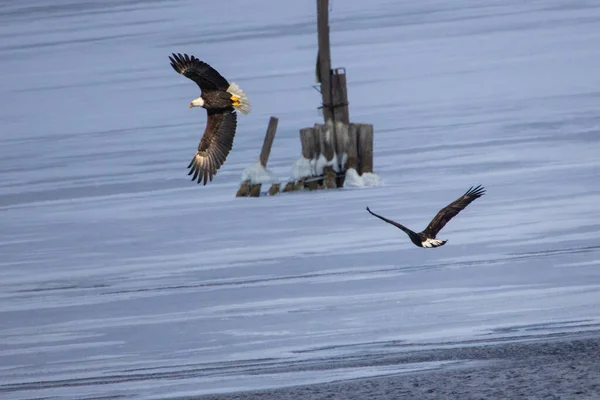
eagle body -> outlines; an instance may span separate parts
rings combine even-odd
[[[236,102],[232,98],[232,93],[225,91],[211,91],[207,92],[191,102],[190,108],[199,107],[204,107],[207,111],[216,112],[223,112],[227,111],[234,112]]]
[[[237,111],[247,115],[251,110],[251,104],[243,90],[235,83],[230,83],[217,71],[208,64],[192,56],[185,54],[173,54],[169,57],[172,66],[175,71],[195,82],[201,90],[201,96],[191,102],[190,108],[201,107],[206,109],[207,115],[206,127],[197,149],[196,153],[188,166],[189,171],[188,175],[193,175],[192,180],[205,185],[212,180],[232,149],[237,126]]]
[[[207,110],[223,112],[224,111],[234,112],[234,102],[231,98],[232,96],[230,92],[224,91],[210,91],[201,95],[200,97],[203,101],[202,107],[206,108]]]
[[[454,217],[461,211],[468,206],[471,202],[485,194],[485,189],[480,185],[474,188],[472,186],[466,193],[450,204],[439,211],[427,227],[421,232],[415,232],[397,222],[381,216],[373,212],[367,207],[367,211],[372,215],[396,227],[406,233],[409,237],[412,243],[419,247],[426,248],[435,248],[443,246],[448,241],[435,238],[440,230]]]
[[[424,232],[415,232],[396,222],[392,223],[391,220],[385,219],[379,215],[373,213],[367,206],[367,211],[373,215],[387,222],[392,224],[406,233],[409,237],[412,243],[418,247],[429,248],[433,248],[443,246],[448,240],[440,240],[433,237]]]
[[[407,228],[405,228],[408,235],[413,244],[419,247],[428,248],[433,248],[443,246],[448,240],[440,240],[433,237],[429,237],[425,234],[421,232],[417,233]]]

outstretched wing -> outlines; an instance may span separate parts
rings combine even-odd
[[[476,199],[485,194],[485,189],[480,185],[474,188],[472,186],[465,194],[438,212],[438,213],[422,233],[434,239],[441,229],[454,217]]]
[[[368,208],[370,207],[366,207],[366,210],[372,215],[388,223],[393,225],[398,228],[404,231],[405,231],[409,228],[407,228],[400,224],[394,221],[381,216],[373,212]]]
[[[211,181],[225,161],[232,148],[237,125],[237,113],[227,110],[223,112],[216,112],[208,111],[207,125],[203,136],[199,144],[197,152],[187,168],[190,168],[188,175],[193,175],[192,181],[197,180],[197,184],[203,181],[205,186],[209,181]]]
[[[229,83],[223,76],[208,64],[199,60],[193,56],[178,54],[173,53],[169,58],[171,61],[171,65],[175,71],[185,76],[198,84],[198,85],[202,91],[221,90],[227,90]]]

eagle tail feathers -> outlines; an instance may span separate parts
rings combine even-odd
[[[236,83],[232,82],[226,91],[232,94],[232,99],[234,102],[234,108],[239,111],[245,115],[249,114],[251,111],[251,103],[245,93]]]
[[[428,238],[422,242],[422,246],[425,248],[434,248],[442,246],[446,244],[447,240],[442,240],[430,238]]]

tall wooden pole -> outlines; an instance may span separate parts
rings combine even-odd
[[[329,0],[317,0],[318,34],[318,41],[319,69],[323,109],[324,122],[334,119],[331,107],[331,68],[330,47],[329,24]]]

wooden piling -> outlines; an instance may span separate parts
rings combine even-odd
[[[315,158],[316,150],[315,151],[316,146],[315,137],[313,128],[304,128],[300,130],[300,136],[302,151],[302,156],[306,159],[311,160]]]
[[[313,128],[313,134],[315,150],[314,154],[314,158],[315,160],[319,158],[322,153],[322,136],[320,132],[320,126],[322,125],[316,124],[315,124]]]
[[[334,136],[333,129],[333,124],[330,120],[327,125],[315,125],[315,131],[318,131],[319,140],[321,147],[321,153],[325,158],[328,162],[332,160],[334,156],[334,144],[333,140]]]
[[[260,156],[260,162],[264,169],[266,168],[271,149],[275,136],[277,128],[278,122],[278,118],[271,116],[269,122],[265,137],[261,151]]]
[[[336,173],[333,167],[331,166],[325,166],[323,172],[324,177],[323,182],[323,184],[324,188],[331,189],[336,188]]]
[[[333,111],[333,118],[337,124],[338,121],[348,125],[350,120],[349,115],[348,98],[346,74],[344,68],[337,68],[331,76],[331,92]]]
[[[289,192],[294,190],[295,181],[289,181],[284,187],[282,191],[282,193],[284,193]]]
[[[329,23],[329,0],[317,0],[317,18],[318,40],[318,48],[319,66],[318,71],[321,84],[321,89],[324,123],[332,119],[333,115],[331,107],[332,102],[331,97],[331,71],[330,48]]]
[[[353,168],[358,172],[359,168],[358,147],[358,124],[350,124],[348,133],[347,154],[348,152],[347,169]]]
[[[365,173],[373,173],[373,125],[367,124],[358,124],[358,144],[359,168],[358,172],[361,175]]]
[[[259,197],[260,195],[260,190],[262,185],[263,184],[260,183],[256,184],[250,185],[249,197]]]
[[[337,156],[339,167],[339,171],[345,171],[347,168],[347,159],[349,139],[349,125],[339,121],[335,121],[335,151]],[[344,160],[344,155],[346,155],[346,160]]]
[[[242,182],[238,191],[236,194],[236,197],[246,197],[249,195],[250,191],[250,182],[251,181],[247,180],[243,182]]]
[[[312,191],[313,190],[319,190],[325,188],[320,184],[319,180],[311,180],[304,182],[303,186],[307,189]]]
[[[272,185],[268,192],[269,195],[272,196],[276,195],[280,193],[281,185],[280,183],[276,183]]]

